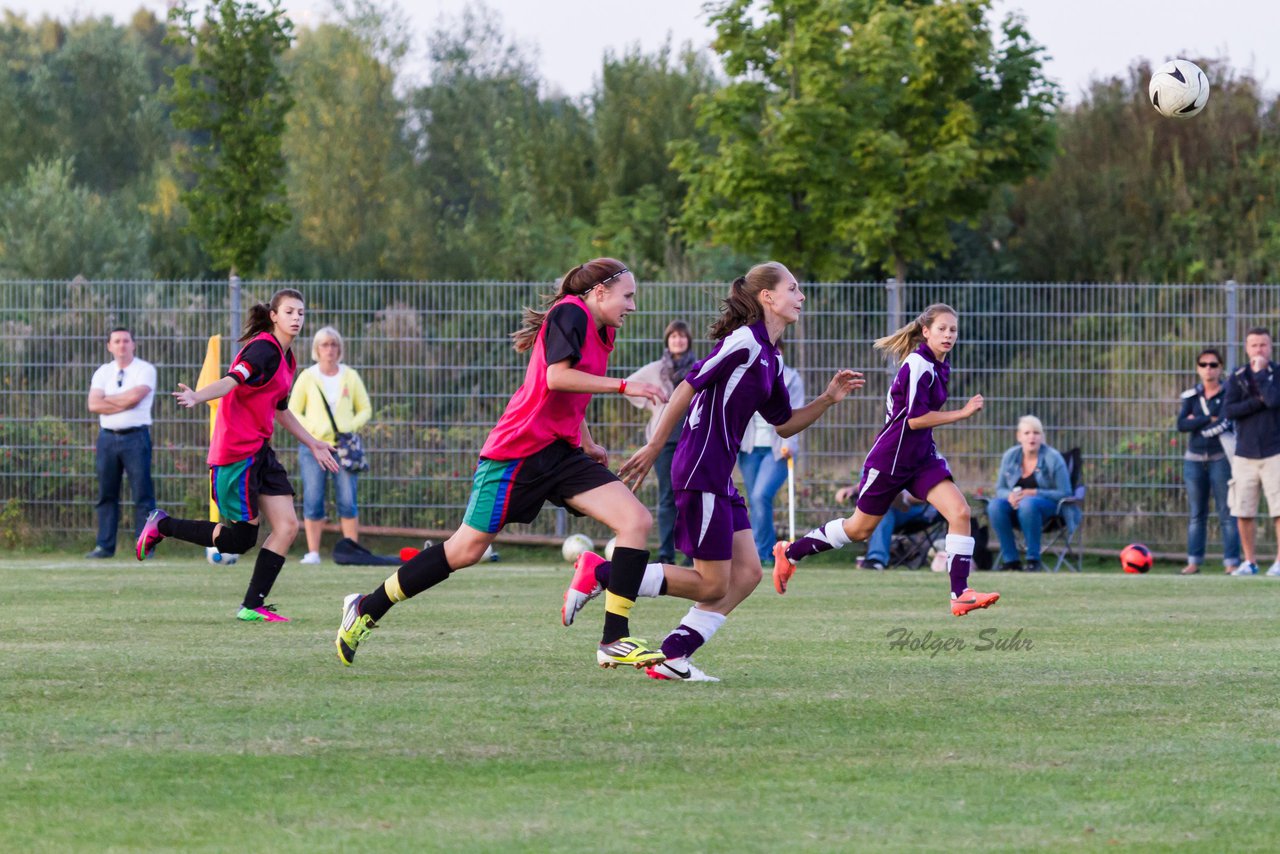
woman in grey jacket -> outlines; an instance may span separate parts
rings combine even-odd
[[[1185,575],[1198,573],[1205,558],[1209,496],[1213,495],[1219,519],[1223,548],[1223,565],[1228,573],[1240,564],[1240,540],[1236,521],[1229,508],[1228,487],[1231,476],[1231,464],[1227,446],[1229,440],[1234,447],[1232,424],[1222,411],[1226,395],[1222,381],[1224,370],[1223,358],[1215,348],[1204,348],[1197,356],[1197,374],[1201,382],[1181,394],[1182,406],[1176,423],[1177,431],[1191,434],[1184,455],[1184,474],[1190,511],[1188,527],[1187,565],[1181,572]]]
[[[1043,425],[1037,417],[1025,414],[1019,421],[1017,431],[1018,443],[1005,452],[1001,461],[995,485],[996,496],[988,506],[989,520],[1000,541],[1000,570],[1040,571],[1041,534],[1044,521],[1058,513],[1058,502],[1072,493],[1070,477],[1064,458],[1057,450],[1046,444]],[[1026,549],[1026,562],[1020,562],[1014,530],[1014,519],[1023,532]],[[1069,505],[1064,511],[1064,520],[1071,529],[1079,524],[1079,508]]]

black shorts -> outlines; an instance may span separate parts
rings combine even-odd
[[[577,516],[585,515],[566,504],[568,500],[603,485],[619,481],[618,477],[605,466],[587,456],[583,450],[560,440],[528,457],[512,460],[492,460],[481,457],[478,462],[473,480],[473,487],[463,521],[469,526],[485,533],[497,533],[505,524],[533,522],[546,501],[565,507]]]
[[[264,442],[260,449],[251,457],[234,463],[210,466],[210,481],[211,497],[217,505],[221,521],[225,523],[251,522],[258,518],[258,495],[284,495],[291,496],[295,494],[285,470],[276,457],[268,442]]]

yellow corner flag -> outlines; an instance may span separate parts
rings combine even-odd
[[[197,390],[217,381],[221,375],[220,359],[221,341],[221,335],[215,334],[208,340],[206,355],[196,385]],[[209,422],[209,434],[212,439],[219,402],[217,399],[206,402],[210,409]],[[211,496],[210,500],[209,515],[210,521],[216,522],[220,521],[216,503]]]

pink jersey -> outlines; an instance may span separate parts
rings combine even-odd
[[[480,453],[481,457],[496,460],[512,460],[530,456],[560,439],[575,447],[581,446],[580,430],[591,398],[591,393],[554,391],[547,389],[545,337],[548,329],[545,323],[537,336],[531,352],[524,382],[511,399],[504,413],[489,435]],[[609,357],[613,349],[616,330],[606,327],[603,341],[585,303],[580,297],[570,295],[561,299],[556,305],[576,306],[587,315],[587,333],[583,342],[579,361],[572,368],[598,376],[606,375]]]
[[[251,458],[272,435],[275,415],[281,401],[288,398],[296,370],[296,364],[292,352],[284,350],[271,332],[263,332],[252,339],[236,354],[228,373],[238,375],[241,383],[220,401],[207,461],[209,465],[225,465]],[[281,351],[280,364],[274,374],[259,386],[248,384],[253,369],[240,358],[244,350],[257,341],[268,341]]]

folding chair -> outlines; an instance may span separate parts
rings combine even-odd
[[[931,506],[924,515],[909,522],[900,529],[896,530],[891,542],[889,560],[889,566],[899,566],[911,569],[919,569],[929,564],[930,552],[937,540],[945,537],[947,529],[946,520]]]
[[[1083,483],[1081,449],[1077,447],[1063,453],[1072,486],[1072,493],[1059,500],[1055,514],[1044,521],[1042,527],[1042,561],[1046,569],[1050,566],[1043,558],[1046,553],[1055,555],[1056,559],[1050,571],[1057,572],[1064,564],[1072,571],[1081,572],[1081,537],[1083,505],[1086,489]],[[1021,542],[1021,533],[1016,515],[1013,520],[1015,533]]]

